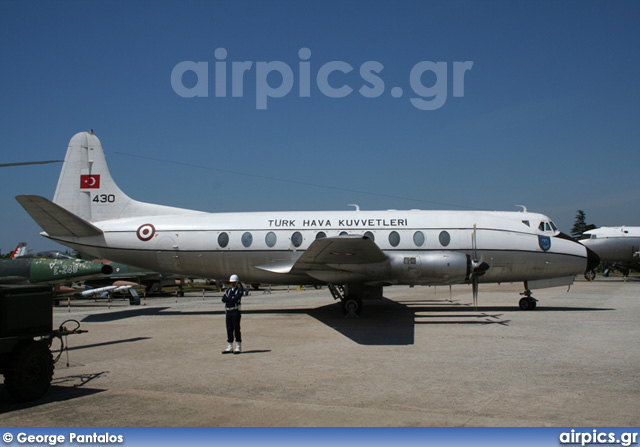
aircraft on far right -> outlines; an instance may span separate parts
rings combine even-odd
[[[630,270],[640,270],[640,226],[622,226],[620,227],[601,227],[596,229],[585,231],[580,238],[580,242],[598,254],[604,269],[603,274],[607,278],[612,269],[619,270],[626,278],[629,274]],[[594,270],[585,273],[585,277],[591,280],[596,277]]]

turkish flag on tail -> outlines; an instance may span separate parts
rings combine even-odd
[[[96,189],[100,188],[100,175],[81,175],[80,178],[80,188],[83,189]]]

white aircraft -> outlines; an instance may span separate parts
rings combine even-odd
[[[523,282],[525,290],[519,303],[522,309],[534,309],[537,301],[530,295],[533,288],[571,284],[575,275],[591,269],[599,262],[597,255],[557,230],[547,216],[528,212],[436,211],[413,210],[284,212],[210,213],[138,202],[124,194],[112,179],[100,141],[92,132],[81,132],[71,138],[52,203],[39,195],[21,195],[15,198],[45,231],[44,236],[84,253],[143,268],[186,276],[224,278],[236,273],[247,283],[307,285],[328,285],[335,299],[340,299],[345,313],[359,314],[363,298],[381,297],[383,285],[432,285],[473,284],[473,302],[477,303],[478,283]]]
[[[598,254],[605,269],[604,276],[608,276],[610,269],[616,269],[622,272],[624,276],[628,276],[630,269],[640,269],[640,227],[631,227],[623,226],[621,227],[602,227],[592,230],[586,231],[581,238],[581,243],[589,248]],[[590,271],[585,275],[591,279],[595,278],[595,273]]]
[[[130,291],[134,297],[138,296],[135,290],[132,285],[121,285],[119,286],[114,285],[98,288],[90,289],[80,292],[80,295],[84,297],[97,297],[95,296],[103,297],[108,296],[114,293],[119,292]]]

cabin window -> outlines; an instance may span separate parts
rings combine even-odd
[[[400,236],[398,232],[394,231],[392,231],[389,235],[388,239],[391,246],[396,247],[399,245],[400,241]]]
[[[440,244],[444,247],[448,246],[450,244],[451,238],[450,234],[446,231],[442,231],[439,235],[439,240]]]
[[[416,231],[413,236],[413,240],[416,246],[421,247],[425,242],[425,238],[424,233],[423,233],[420,231]]]
[[[228,247],[227,246],[229,242],[229,235],[225,232],[223,232],[219,234],[218,239],[218,245],[222,248]]]
[[[343,231],[338,234],[341,236],[347,236],[349,233],[345,231]]]
[[[274,247],[276,243],[277,239],[277,237],[275,233],[273,232],[269,232],[265,237],[265,242],[268,247]]]
[[[251,233],[250,232],[246,232],[242,235],[241,240],[243,246],[247,248],[250,247],[253,241],[253,237]]]
[[[325,232],[323,232],[321,231],[317,233],[315,238],[316,240],[324,238],[328,237],[327,236]]]
[[[303,241],[303,237],[301,233],[299,232],[294,232],[292,235],[291,240],[294,246],[296,247],[300,247]]]
[[[373,240],[371,241],[375,241],[375,237],[373,233],[370,231],[368,231],[363,235],[367,238]]]

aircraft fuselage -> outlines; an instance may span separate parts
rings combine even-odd
[[[480,282],[506,282],[532,280],[555,276],[573,275],[584,270],[586,263],[585,247],[537,229],[537,222],[546,219],[542,214],[516,212],[420,211],[391,211],[360,211],[232,213],[195,213],[187,220],[181,215],[132,218],[93,222],[105,235],[57,241],[89,254],[144,268],[183,275],[213,278],[225,278],[235,272],[248,282],[291,284],[313,284],[329,282],[329,273],[341,272],[334,282],[349,282],[364,278],[386,284],[448,284],[464,282],[468,275],[466,257],[474,255],[472,235],[476,224],[476,255],[492,267],[480,277]],[[359,235],[371,238],[389,259],[373,263],[349,265],[349,253],[335,253],[335,265],[315,275],[293,269],[284,273],[277,270],[279,264],[293,264],[317,238],[341,235]],[[527,226],[523,221],[534,223]]]

